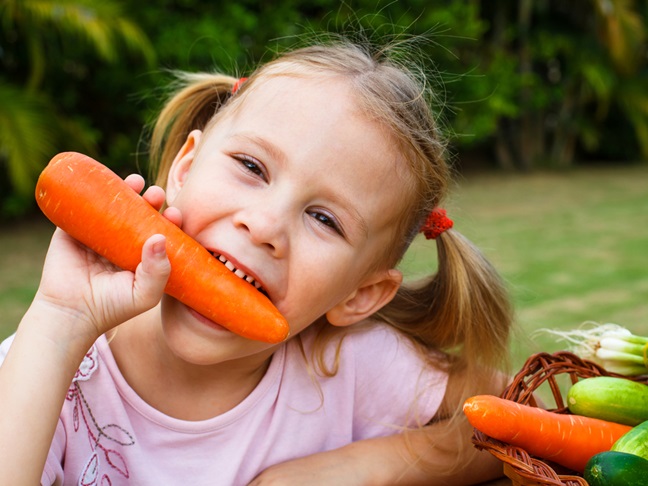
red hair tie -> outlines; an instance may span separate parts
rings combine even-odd
[[[421,226],[420,232],[425,234],[426,239],[436,239],[440,234],[453,227],[453,221],[447,217],[446,209],[436,208],[431,211],[422,227]]]
[[[246,77],[242,77],[236,81],[232,87],[231,92],[232,96],[233,95],[238,91],[248,78]]]

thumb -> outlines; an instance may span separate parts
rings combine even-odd
[[[135,302],[140,306],[144,308],[152,308],[159,302],[164,292],[165,287],[171,271],[171,266],[166,251],[166,238],[162,235],[158,234],[150,237],[143,246],[142,251],[142,260],[136,270],[133,291],[133,297]]]

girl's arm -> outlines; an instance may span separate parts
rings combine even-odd
[[[437,433],[442,424],[428,426],[407,435],[401,434],[373,439],[365,439],[334,450],[300,458],[270,467],[257,477],[249,486],[278,485],[299,485],[304,484],[325,486],[332,484],[347,486],[413,485],[438,486],[456,486],[476,484],[503,476],[502,464],[488,452],[476,450],[468,440],[468,446],[460,450],[457,436],[445,436],[442,442],[444,450],[431,448],[430,443],[440,437]],[[449,465],[454,464],[459,455],[461,459],[457,469],[450,471]],[[420,458],[415,462],[412,450],[417,451]],[[469,437],[473,430],[467,431]]]
[[[0,469],[6,484],[19,485],[39,484],[63,403],[73,377],[87,351],[98,337],[119,324],[156,305],[160,300],[170,269],[166,256],[164,236],[158,235],[149,238],[142,251],[142,262],[135,273],[120,271],[57,229],[54,233],[46,259],[39,288],[30,307],[21,321],[12,344],[0,369]]]
[[[331,484],[347,486],[382,485],[464,486],[477,484],[503,476],[502,463],[487,451],[477,451],[470,440],[473,428],[463,419],[457,427],[451,427],[444,421],[433,423],[422,428],[391,436],[357,441],[342,448],[289,461],[270,467],[256,478],[249,486],[280,485],[297,485],[304,484],[325,486]],[[450,380],[442,409],[455,409],[463,404],[459,394],[454,392]],[[499,395],[504,387],[506,378],[503,376],[480,392]]]
[[[278,485],[300,485],[304,484],[326,486],[332,484],[344,486],[378,485],[396,485],[457,486],[476,484],[503,476],[502,463],[489,453],[475,449],[469,441],[460,447],[457,434],[446,436],[441,440],[437,432],[443,429],[443,424],[433,424],[407,434],[397,434],[392,436],[358,441],[342,448],[297,459],[270,467],[255,479],[249,486]],[[453,472],[448,472],[448,467],[455,462],[460,455],[460,467]],[[431,441],[439,441],[444,449],[430,447]],[[466,429],[468,439],[472,432]],[[413,455],[414,450],[418,456]]]

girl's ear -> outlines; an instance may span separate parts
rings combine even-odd
[[[402,273],[394,268],[386,271],[375,274],[365,282],[345,299],[328,312],[326,314],[327,320],[333,325],[342,327],[354,324],[370,316],[392,300],[402,282]]]
[[[185,142],[174,159],[170,168],[167,180],[166,190],[167,202],[170,205],[175,198],[182,187],[193,162],[202,134],[201,130],[194,130],[189,133]]]

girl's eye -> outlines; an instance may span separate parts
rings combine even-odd
[[[316,211],[310,211],[309,213],[318,223],[327,227],[331,229],[337,233],[343,236],[343,233],[339,225],[335,219],[327,214]]]
[[[253,158],[249,156],[241,154],[238,154],[233,156],[242,165],[244,169],[253,174],[265,180],[267,179],[264,171],[260,162]]]

